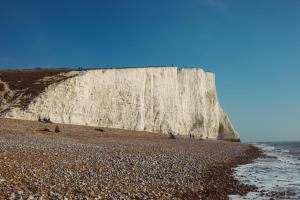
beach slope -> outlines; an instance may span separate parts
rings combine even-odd
[[[232,168],[238,164],[246,163],[259,156],[259,151],[250,145],[221,141],[192,139],[184,137],[177,137],[171,140],[168,135],[117,129],[47,123],[0,118],[0,199],[15,198],[41,197],[48,199],[61,199],[65,197],[69,199],[93,198],[114,199],[171,199],[172,197],[192,199],[227,199],[229,194],[243,194],[256,188],[252,186],[242,185],[232,177]]]

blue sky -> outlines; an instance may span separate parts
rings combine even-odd
[[[216,72],[216,77],[219,100],[224,109],[229,115],[235,127],[244,141],[265,141],[300,140],[300,30],[300,1],[296,0],[156,0],[125,0],[71,1],[46,1],[0,0],[0,68],[16,68],[36,66],[117,66],[173,65],[182,66],[202,66],[205,70]]]

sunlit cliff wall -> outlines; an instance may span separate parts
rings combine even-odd
[[[146,68],[99,69],[83,71],[76,76],[70,78],[56,84],[49,85],[41,94],[31,101],[27,108],[23,109],[17,107],[11,108],[9,112],[1,113],[5,117],[33,120],[40,118],[50,118],[51,122],[95,126],[167,133],[172,132],[176,134],[186,135],[191,134],[197,137],[221,139],[239,139],[238,135],[234,130],[227,116],[223,111],[220,106],[217,98],[214,74],[198,68],[154,67],[144,67]]]

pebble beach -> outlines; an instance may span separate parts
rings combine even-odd
[[[0,119],[0,199],[228,199],[228,194],[245,194],[250,191],[256,191],[255,186],[243,185],[233,178],[232,168],[240,164],[248,163],[260,156],[260,151],[251,145],[223,141],[201,140],[194,138],[177,137],[171,140],[168,135],[115,129],[58,124],[60,132],[54,132],[57,124],[7,119]]]

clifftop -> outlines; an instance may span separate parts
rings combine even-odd
[[[14,69],[0,70],[0,113],[7,110],[3,108],[4,104],[9,103],[13,107],[20,107],[24,109],[28,106],[30,102],[46,89],[49,85],[63,81],[67,79],[75,76],[79,74],[79,71],[88,72],[86,71],[101,70],[107,70],[114,69],[118,70],[127,69],[147,69],[172,68],[176,68],[177,70],[190,69],[196,69],[203,70],[198,67],[188,67],[166,66],[154,66],[136,67],[132,66],[124,67],[115,67],[91,68],[87,67],[71,68],[40,68],[38,67],[30,69]]]

